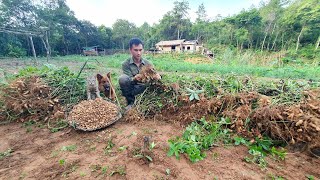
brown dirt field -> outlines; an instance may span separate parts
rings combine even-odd
[[[315,179],[320,178],[320,159],[313,158],[303,153],[288,153],[285,160],[278,162],[270,158],[267,158],[269,164],[265,171],[256,165],[244,162],[243,158],[248,155],[248,151],[245,146],[215,147],[207,151],[207,157],[202,161],[196,163],[192,163],[183,155],[179,161],[174,157],[167,157],[168,144],[167,141],[174,136],[181,135],[184,129],[179,126],[160,121],[145,121],[133,124],[120,121],[112,126],[99,131],[89,132],[76,131],[70,128],[67,128],[60,132],[52,133],[46,128],[41,128],[36,125],[28,126],[33,131],[28,130],[19,123],[14,122],[0,126],[0,152],[4,152],[10,147],[13,151],[11,155],[0,160],[0,179],[216,179],[272,179],[272,177],[282,177],[286,179],[307,179],[306,175],[313,175]],[[150,163],[145,160],[133,157],[133,152],[143,144],[143,135],[151,138],[150,142],[154,142],[157,144],[150,155],[154,161]],[[115,146],[106,153],[103,149],[107,146],[111,139]],[[73,150],[61,150],[65,146],[71,146],[77,147]],[[170,169],[170,173],[168,176],[165,169]]]

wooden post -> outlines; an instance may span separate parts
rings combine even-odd
[[[32,51],[34,58],[36,66],[38,64],[37,61],[36,54],[33,41],[32,36],[29,36],[30,41],[31,43]]]

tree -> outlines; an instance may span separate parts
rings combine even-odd
[[[197,11],[196,12],[197,16],[196,20],[196,24],[198,22],[206,22],[207,20],[207,15],[204,4],[202,2],[199,6]]]
[[[260,14],[262,18],[263,23],[265,27],[264,30],[264,37],[261,45],[261,49],[262,51],[265,47],[265,43],[266,41],[268,36],[270,36],[267,47],[265,48],[269,49],[270,41],[271,40],[274,33],[274,32],[278,26],[277,27],[279,16],[280,18],[283,10],[282,6],[283,6],[288,2],[281,0],[270,0],[269,3],[263,5],[260,9]],[[276,34],[275,40],[275,42],[278,36],[279,32],[278,30]]]
[[[118,46],[119,47],[121,47],[124,51],[126,47],[127,49],[128,47],[128,45],[124,45],[128,43],[131,38],[137,35],[137,29],[134,23],[130,23],[129,21],[121,19],[119,19],[113,24],[112,28],[113,32],[113,39]]]
[[[296,44],[295,51],[298,51],[301,42],[303,38],[307,40],[306,43],[310,43],[310,41],[313,41],[313,44],[316,44],[316,49],[317,47],[318,40],[320,36],[320,4],[318,0],[297,0],[287,8],[284,15],[282,19],[282,22],[285,27],[288,27],[287,30],[296,36]]]
[[[207,16],[205,8],[203,3],[201,4],[200,4],[197,11],[196,12],[197,16],[195,24],[193,24],[192,29],[192,33],[196,40],[202,40],[204,38],[205,30],[207,29],[206,27],[208,23],[207,22]]]

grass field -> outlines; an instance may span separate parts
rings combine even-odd
[[[291,62],[286,64],[282,62],[284,60],[270,59],[267,61],[261,62],[261,66],[256,60],[254,64],[250,63],[244,59],[246,57],[239,57],[235,59],[228,59],[208,60],[200,55],[190,55],[167,54],[163,55],[150,55],[144,56],[153,63],[158,70],[165,72],[176,72],[199,73],[214,74],[223,75],[231,73],[237,75],[247,75],[257,77],[283,78],[320,80],[320,66],[316,61],[312,62],[305,61],[305,62],[291,60]],[[83,62],[87,60],[94,62],[95,59],[102,63],[107,68],[120,68],[122,62],[130,56],[126,54],[117,54],[112,56],[96,57],[70,56],[55,58],[53,60],[62,61],[78,61]],[[185,59],[200,58],[205,59],[206,63],[198,63],[186,62]]]

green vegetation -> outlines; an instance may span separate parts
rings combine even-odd
[[[191,162],[196,162],[204,159],[207,155],[202,151],[207,150],[213,146],[217,145],[221,142],[228,144],[232,141],[230,132],[226,125],[230,124],[229,119],[220,118],[222,119],[218,122],[209,122],[202,118],[201,120],[193,122],[188,126],[182,136],[183,137],[177,137],[169,140],[169,147],[168,156],[174,156],[178,159],[180,158],[180,154],[186,153]],[[244,160],[249,163],[257,164],[262,168],[266,168],[267,164],[265,157],[269,154],[276,160],[285,160],[286,153],[284,149],[277,149],[271,139],[266,137],[260,138],[256,137],[254,141],[249,141],[244,138],[240,137],[234,137],[234,145],[240,145],[242,144],[248,146],[250,156],[245,157]],[[215,153],[213,156],[217,156]]]
[[[145,43],[145,49],[150,49],[161,40],[168,40],[181,39],[192,40],[196,39],[202,41],[204,45],[215,53],[216,59],[223,57],[224,61],[233,61],[234,57],[243,54],[243,58],[238,58],[241,65],[245,65],[250,62],[263,63],[263,59],[256,59],[248,58],[253,52],[262,54],[276,52],[278,57],[287,56],[281,63],[285,63],[302,58],[319,63],[320,25],[320,6],[317,0],[293,0],[289,1],[277,0],[264,1],[257,6],[242,11],[237,14],[226,17],[217,16],[208,20],[207,11],[211,11],[204,3],[199,3],[195,22],[190,21],[189,15],[191,11],[189,1],[173,1],[173,8],[160,17],[159,23],[151,25],[144,23],[139,27],[125,19],[118,19],[110,28],[103,25],[98,27],[90,22],[78,20],[65,1],[54,1],[38,4],[28,0],[24,0],[24,4],[14,1],[4,1],[0,4],[1,16],[0,21],[2,25],[0,35],[0,45],[1,51],[0,56],[18,57],[33,56],[29,41],[26,41],[25,36],[11,33],[17,31],[21,34],[28,34],[27,30],[40,36],[34,36],[34,44],[37,55],[46,56],[47,52],[53,56],[61,55],[80,54],[82,46],[89,46],[98,45],[110,52],[123,52],[128,49],[128,40],[133,37],[140,37]],[[44,47],[43,42],[48,33],[50,48]],[[22,18],[21,14],[29,14]],[[240,70],[243,68],[235,69],[232,70]]]
[[[188,126],[182,136],[183,137],[177,137],[169,140],[169,148],[168,156],[176,155],[174,156],[179,159],[181,153],[186,153],[188,156],[191,162],[196,162],[203,159],[207,156],[202,150],[207,150],[221,141],[229,142],[230,138],[230,134],[228,129],[223,129],[222,126],[230,123],[228,119],[221,118],[221,122],[207,122],[203,117],[201,120],[193,122]]]
[[[293,60],[289,63],[283,64],[279,64],[273,60],[269,60],[262,64],[256,64],[257,61],[253,61],[248,63],[243,63],[242,60],[247,58],[253,58],[251,59],[259,58],[259,54],[252,54],[251,57],[244,57],[246,55],[236,56],[228,60],[223,59],[221,60],[214,60],[210,63],[203,63],[195,64],[184,61],[189,58],[205,58],[201,55],[179,54],[173,56],[169,54],[164,54],[162,55],[146,55],[145,57],[153,63],[157,70],[167,72],[181,74],[181,72],[186,73],[198,73],[210,75],[210,74],[217,75],[222,75],[231,74],[244,76],[247,75],[254,77],[265,77],[276,78],[293,79],[320,80],[320,69],[319,62],[311,62],[307,60],[299,60],[295,61]],[[54,58],[54,62],[63,62],[77,59],[75,60],[78,62],[84,62],[87,60],[93,64],[96,64],[95,59],[99,61],[102,65],[101,67],[106,69],[113,68],[120,68],[123,61],[130,56],[127,54],[116,54],[116,55],[97,57],[69,56]],[[41,60],[45,62],[45,59]]]
[[[252,142],[250,142],[245,139],[241,137],[236,137],[234,139],[235,141],[235,145],[239,145],[241,144],[246,145],[249,149],[249,151],[250,157],[245,157],[244,160],[249,163],[252,163],[257,164],[262,168],[266,168],[267,166],[267,162],[264,158],[269,154],[270,154],[277,160],[284,160],[286,155],[286,153],[284,149],[277,149],[274,145],[273,141],[269,138],[265,137],[261,138],[257,138]]]
[[[111,170],[111,174],[110,172],[109,176],[112,176],[116,174],[117,173],[121,175],[122,176],[126,175],[126,170],[124,166],[118,165],[120,166],[116,166],[112,172]]]
[[[6,157],[8,157],[12,155],[10,154],[14,151],[10,148],[5,151],[3,152],[0,152],[0,160]]]
[[[76,150],[77,146],[75,145],[71,145],[67,146],[63,146],[61,149],[61,151],[72,151]]]

